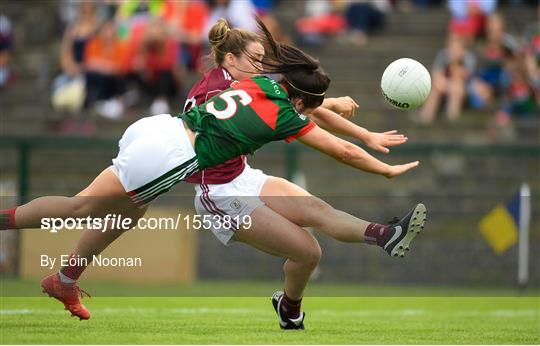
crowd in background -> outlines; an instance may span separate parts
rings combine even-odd
[[[10,69],[10,64],[12,48],[13,44],[12,29],[10,20],[4,15],[0,14],[0,90],[8,86],[13,80],[13,76]]]
[[[305,4],[305,16],[300,18],[296,22],[299,43],[307,45],[323,45],[329,37],[336,37],[338,42],[361,47],[368,44],[368,36],[384,28],[388,13],[395,9],[405,14],[414,7],[421,7],[446,5],[451,14],[445,48],[438,52],[432,68],[432,92],[415,119],[421,124],[429,124],[433,122],[443,103],[447,119],[452,122],[458,119],[462,113],[464,107],[494,111],[496,126],[503,127],[508,125],[512,117],[520,118],[538,116],[540,99],[540,22],[523,23],[523,33],[515,38],[507,32],[505,18],[497,12],[497,0],[449,0],[445,1],[433,0],[308,0]],[[514,5],[523,5],[525,1],[515,0]]]
[[[272,1],[217,0],[211,1],[193,0],[185,1],[163,0],[133,0],[129,1],[111,0],[85,1],[68,1],[61,2],[60,13],[66,24],[60,51],[61,74],[54,80],[52,100],[53,106],[59,112],[78,114],[83,109],[92,109],[99,115],[111,119],[118,119],[124,116],[126,107],[149,105],[148,115],[171,112],[171,102],[180,100],[186,91],[185,74],[190,71],[200,72],[204,64],[205,48],[209,28],[220,18],[225,18],[234,26],[256,31],[256,21],[252,14],[257,13],[280,37],[277,23],[270,13]],[[77,130],[81,121],[67,116],[59,131],[69,133]],[[96,130],[91,118],[84,121],[83,130],[89,134]]]
[[[298,35],[297,39],[300,44],[311,45],[323,45],[328,37],[335,37],[342,43],[361,47],[367,45],[369,36],[380,31],[385,27],[388,15],[395,7],[405,14],[417,7],[423,7],[441,5],[444,0],[306,0],[304,9],[305,15],[297,20],[295,24]]]
[[[172,112],[179,106],[189,88],[186,78],[187,73],[199,73],[208,67],[205,61],[208,29],[220,18],[226,18],[232,26],[256,31],[255,12],[279,41],[290,41],[281,31],[279,23],[272,15],[276,0],[63,0],[58,3],[59,16],[63,24],[63,35],[59,52],[60,72],[53,82],[51,100],[56,113],[67,115],[57,129],[65,133],[82,132],[93,135],[96,125],[89,114],[96,114],[111,119],[119,119],[125,116],[127,107],[150,108],[142,113],[147,115]],[[390,11],[405,13],[430,6],[447,6],[451,15],[445,47],[438,52],[432,67],[432,91],[415,118],[419,124],[431,124],[441,112],[451,122],[460,118],[464,108],[484,109],[494,114],[494,125],[501,127],[507,126],[512,119],[538,116],[540,99],[540,23],[523,23],[518,36],[507,33],[505,18],[497,10],[497,0],[308,0],[303,3],[305,13],[295,21],[295,43],[302,45],[323,45],[329,37],[347,45],[360,47],[369,46],[369,36],[383,31]],[[0,14],[0,91],[14,81],[10,66],[13,44],[11,23],[6,16]],[[530,0],[508,0],[512,3],[523,4]]]
[[[512,119],[538,117],[540,100],[540,22],[523,23],[521,36],[513,36],[507,32],[505,17],[496,12],[497,0],[448,0],[451,15],[448,30],[447,44],[436,56],[432,69],[432,90],[419,114],[418,121],[423,124],[430,124],[435,118],[444,101],[444,113],[449,121],[454,121],[460,117],[464,107],[488,110],[494,113],[494,126],[501,128],[507,127]]]

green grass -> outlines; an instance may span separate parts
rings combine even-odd
[[[81,287],[98,297],[205,297],[267,297],[277,288],[282,286],[283,282],[259,281],[240,281],[236,280],[202,281],[182,285],[176,284],[150,283],[140,284],[113,282],[108,283],[83,280]],[[306,296],[335,297],[379,297],[384,296],[393,297],[397,296],[418,297],[436,296],[475,297],[483,297],[490,296],[495,297],[540,296],[540,287],[530,287],[524,290],[514,286],[466,286],[408,285],[388,285],[356,283],[331,283],[311,281],[306,290]],[[6,297],[15,296],[21,297],[26,296],[34,297],[41,296],[39,281],[28,281],[0,277],[0,296]]]
[[[123,344],[127,343],[144,344],[350,344],[540,344],[540,309],[538,296],[504,297],[465,296],[468,290],[462,290],[461,297],[434,296],[430,297],[411,296],[407,297],[321,297],[307,296],[302,306],[306,314],[306,331],[280,331],[268,297],[102,297],[85,298],[85,303],[93,314],[89,322],[70,317],[57,301],[42,297],[1,297],[0,302],[0,344]],[[392,287],[397,294],[401,287]]]

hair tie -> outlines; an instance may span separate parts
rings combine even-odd
[[[287,79],[284,80],[295,89],[303,93],[308,94],[314,96],[324,96],[325,94],[325,92],[321,93],[314,93],[303,90],[299,88],[294,85]]]

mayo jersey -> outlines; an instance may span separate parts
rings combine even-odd
[[[220,65],[205,73],[202,79],[193,86],[188,94],[188,99],[184,107],[184,112],[207,101],[214,96],[229,88],[231,84],[237,82],[223,66]],[[210,167],[201,170],[195,173],[185,180],[186,182],[198,184],[224,184],[233,180],[242,173],[245,167],[245,155],[240,155],[214,167]]]
[[[258,76],[232,84],[230,88],[215,96],[203,104],[179,115],[193,131],[197,133],[195,144],[195,151],[201,168],[211,167],[243,154],[252,154],[263,145],[272,141],[285,140],[289,142],[309,132],[315,125],[306,115],[298,113],[290,102],[286,92],[279,83],[265,76]]]

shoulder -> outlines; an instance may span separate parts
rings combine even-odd
[[[198,103],[204,102],[216,94],[230,87],[231,83],[235,81],[234,80],[227,71],[222,68],[218,66],[206,72],[202,78],[194,84],[190,91],[188,95],[189,98],[193,97],[197,98]]]
[[[216,90],[222,91],[230,87],[231,84],[235,81],[233,77],[229,74],[227,70],[220,66],[217,66],[211,70],[206,73],[204,78],[207,82],[208,89],[213,89],[208,91]]]
[[[241,81],[246,82],[255,85],[259,88],[270,98],[275,99],[288,100],[288,95],[284,88],[275,80],[266,76],[257,76]]]

